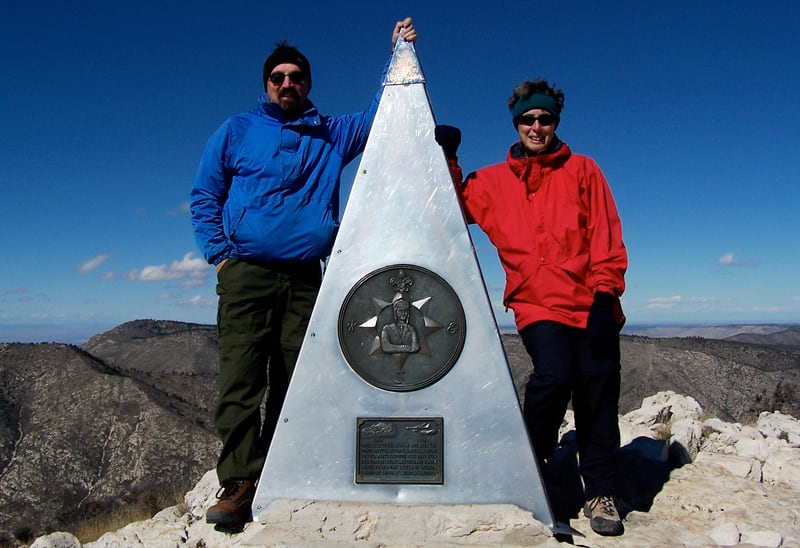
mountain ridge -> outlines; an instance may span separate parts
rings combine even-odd
[[[185,491],[216,463],[218,444],[211,425],[216,391],[217,347],[215,326],[156,320],[135,320],[96,335],[80,346],[51,343],[0,343],[0,539],[73,527],[77,521],[102,513],[107,506],[124,504],[151,489]],[[800,417],[800,356],[783,346],[690,337],[663,339],[626,335],[621,336],[623,376],[620,414],[636,409],[645,397],[666,389],[696,398],[709,415],[742,423],[752,423],[761,411],[776,411]],[[521,395],[532,364],[518,335],[501,335],[517,394]]]

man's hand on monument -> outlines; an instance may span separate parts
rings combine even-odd
[[[412,22],[412,18],[407,16],[404,20],[396,22],[392,37],[392,45],[393,49],[396,44],[398,37],[402,36],[403,39],[408,42],[417,42],[417,34]]]
[[[443,149],[447,159],[453,159],[457,157],[457,151],[461,141],[461,131],[457,127],[446,125],[437,125],[435,128],[435,140]]]

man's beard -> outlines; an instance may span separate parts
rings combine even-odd
[[[286,89],[288,90],[281,91],[278,96],[278,103],[281,108],[288,117],[295,118],[299,117],[304,108],[304,102],[301,102],[301,99],[298,93],[292,89]],[[290,99],[291,101],[287,103],[284,102],[284,98]]]

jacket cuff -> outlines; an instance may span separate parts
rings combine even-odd
[[[594,301],[603,304],[609,305],[613,305],[613,304],[617,298],[612,294],[608,292],[604,291],[597,291],[594,296]]]

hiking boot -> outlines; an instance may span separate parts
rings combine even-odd
[[[606,536],[615,536],[623,534],[623,525],[612,496],[598,496],[586,502],[584,506],[584,515],[590,519],[590,526],[595,533]]]
[[[255,493],[255,484],[252,480],[231,478],[223,481],[216,495],[218,502],[206,511],[206,522],[210,524],[216,524],[228,527],[242,526],[251,520],[251,507]]]

